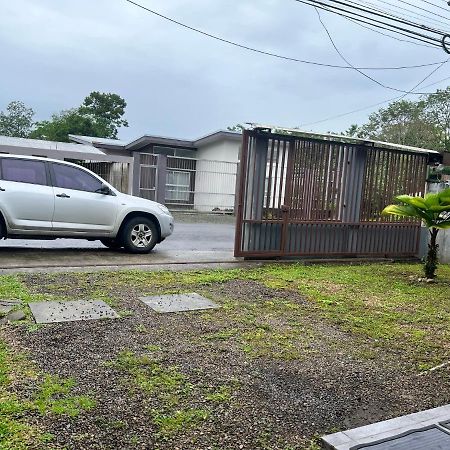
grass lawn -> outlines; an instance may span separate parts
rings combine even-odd
[[[0,298],[30,301],[89,299],[102,299],[116,309],[121,319],[41,325],[30,320],[0,327],[0,450],[41,449],[268,449],[272,450],[317,449],[319,435],[445,404],[450,402],[450,370],[446,368],[430,372],[426,370],[450,359],[450,266],[439,266],[437,283],[418,283],[421,267],[414,264],[318,265],[283,264],[246,269],[182,272],[149,272],[135,271],[51,274],[25,274],[0,277]],[[138,296],[179,292],[198,292],[219,304],[221,309],[158,315],[139,301]]]

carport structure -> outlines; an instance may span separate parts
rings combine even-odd
[[[418,254],[421,231],[421,222],[410,218],[387,217],[381,216],[381,210],[399,194],[424,194],[426,181],[427,165],[440,161],[440,154],[435,151],[387,143],[333,135],[327,135],[284,129],[275,133],[272,127],[257,126],[244,132],[242,149],[238,195],[235,256],[253,257],[328,256],[411,257]]]
[[[133,158],[128,156],[114,155],[108,154],[97,148],[91,145],[49,141],[2,136],[0,136],[0,153],[43,157],[73,162],[85,167],[103,178],[120,191],[126,193],[131,193],[133,180],[132,179]]]

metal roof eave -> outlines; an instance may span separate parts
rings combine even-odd
[[[265,125],[249,123],[248,129],[265,131],[266,130],[275,133],[279,130],[290,133],[292,135],[307,137],[312,137],[323,140],[331,140],[344,143],[355,144],[360,144],[366,146],[372,146],[378,148],[383,148],[410,152],[415,153],[423,153],[436,155],[440,155],[440,152],[433,150],[386,142],[360,138],[338,135],[327,133],[326,134],[300,130],[295,128],[287,128],[270,125]]]

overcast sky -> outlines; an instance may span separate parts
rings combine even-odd
[[[236,123],[255,122],[292,127],[316,121],[395,97],[396,93],[376,85],[355,71],[318,67],[281,60],[249,52],[199,35],[148,13],[122,0],[0,0],[0,111],[12,100],[20,100],[35,110],[37,119],[46,119],[53,113],[79,105],[85,96],[94,90],[118,93],[127,101],[126,117],[130,124],[130,128],[120,130],[119,137],[128,141],[145,133],[182,138],[194,138]],[[291,0],[136,0],[144,5],[182,22],[228,39],[264,50],[293,57],[335,64],[344,64],[331,45],[312,8]],[[422,47],[393,40],[364,29],[325,11],[322,16],[340,49],[355,66],[390,66],[419,64],[445,60],[446,56],[442,50]],[[410,89],[433,69],[429,67],[410,70],[367,72],[385,83],[401,89]],[[351,124],[364,122],[371,110],[303,128],[318,131],[342,131]],[[450,62],[432,76],[425,84],[450,76]],[[428,89],[445,88],[449,80]],[[409,0],[423,6],[419,0]]]

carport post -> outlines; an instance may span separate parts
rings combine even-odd
[[[167,156],[163,154],[157,154],[156,173],[156,186],[155,201],[162,204],[165,204],[166,198],[166,191],[167,169]]]
[[[132,172],[132,188],[131,193],[136,196],[140,196],[140,171],[141,167],[140,162],[140,152],[133,152],[132,155],[133,155]]]

